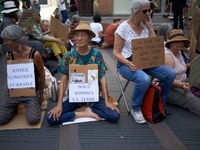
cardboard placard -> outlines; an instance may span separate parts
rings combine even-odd
[[[26,97],[32,96],[36,96],[35,89],[35,81],[34,66],[32,71],[32,72],[34,73],[29,76],[28,75],[24,75],[20,76],[20,75],[16,76],[16,79],[12,79],[17,81],[12,83],[10,82],[8,82],[8,87],[10,87],[9,92],[10,97],[15,97],[28,96]],[[18,70],[22,72],[22,73],[24,73],[23,71],[27,72],[26,71],[30,68],[23,68],[21,67],[22,65],[27,63],[30,64],[30,63],[33,64],[33,60],[31,59],[27,59],[23,60],[8,60],[7,63],[7,67],[14,64],[16,68],[15,67],[15,71],[18,69]],[[29,78],[27,79],[30,80],[30,78],[34,78],[34,83],[31,84],[33,85],[31,88],[30,83],[22,83],[24,84],[18,83],[18,81],[20,82],[25,80],[25,78]],[[13,73],[11,74],[9,72],[11,71],[7,69],[7,82],[9,77],[10,78],[11,78]],[[22,88],[23,87],[27,87],[25,86],[29,86],[29,88]],[[22,79],[18,80],[18,77]],[[16,86],[14,85],[12,84],[17,84]],[[12,88],[12,85],[13,87],[16,87],[14,88]],[[17,88],[18,86],[21,88]],[[16,72],[14,72],[15,75],[16,73]]]
[[[196,81],[200,78],[200,55],[194,59],[191,63],[189,76],[189,80],[188,81],[190,86],[192,87]]]
[[[105,23],[101,23],[103,27],[103,32],[101,33],[105,34],[106,28],[111,24]]]
[[[188,38],[191,39],[192,30],[193,30],[195,38],[197,39],[197,47],[195,47],[199,50],[197,51],[200,51],[200,43],[199,45],[200,41],[200,20],[199,22],[200,14],[200,9],[196,6],[194,11],[190,25],[188,32]]]
[[[194,35],[194,32],[192,31],[190,43],[189,56],[191,62],[195,57],[195,55],[196,49],[197,41]]]
[[[21,28],[26,27],[24,28],[32,27],[34,25],[38,15],[39,11],[37,10],[27,10],[23,11],[23,13],[21,19],[19,20],[19,24],[18,24]]]
[[[132,42],[132,61],[134,65],[135,65],[137,70],[150,68],[162,65],[165,65],[164,48],[164,37],[162,36],[158,36],[156,37],[145,38],[137,39],[133,39]]]
[[[54,17],[52,16],[51,15],[50,29],[52,36],[54,36],[56,38],[61,38],[61,39],[65,44],[65,46],[67,46],[68,40],[68,35],[69,29],[65,26],[58,20]]]
[[[79,65],[71,64],[73,65],[69,65],[69,102],[75,103],[78,102],[78,103],[83,102],[98,102],[99,100],[99,96],[98,77],[98,66],[97,64]]]

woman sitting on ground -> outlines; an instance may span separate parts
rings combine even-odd
[[[16,60],[33,59],[34,64],[35,76],[35,86],[36,84],[35,90],[36,96],[28,97],[23,97],[25,96],[11,98],[9,94],[9,90],[7,90],[6,95],[2,102],[0,106],[0,124],[5,124],[11,121],[12,119],[15,115],[17,111],[17,107],[19,103],[23,102],[24,106],[25,104],[27,122],[32,125],[36,124],[40,121],[41,113],[40,105],[44,100],[43,96],[43,92],[45,81],[45,75],[44,70],[43,61],[39,52],[34,49],[24,45],[26,42],[26,38],[23,32],[19,26],[15,25],[11,25],[11,26],[6,27],[1,34],[1,36],[4,40],[4,44],[8,46],[10,50],[6,54],[5,56],[6,64],[8,60]]]
[[[110,48],[113,48],[114,46],[115,32],[118,27],[122,22],[122,19],[118,18],[117,19],[113,19],[113,24],[107,26],[109,27],[106,28],[104,42],[107,42],[108,43]]]
[[[174,30],[170,35],[169,40],[166,44],[167,49],[165,52],[165,65],[175,70],[176,74],[176,77],[173,83],[168,97],[167,98],[167,103],[177,105],[181,107],[185,108],[194,113],[200,115],[200,98],[196,97],[193,93],[190,92],[190,85],[186,82],[187,80],[186,70],[190,68],[190,63],[186,64],[185,63],[181,54],[181,50],[187,46],[189,46],[189,40],[185,38],[183,32],[179,30]],[[198,80],[195,84],[194,86],[200,88],[200,80]]]
[[[39,13],[35,23],[32,27],[32,31],[29,34],[29,40],[38,40],[43,43],[43,44],[45,48],[52,47],[52,49],[56,58],[58,61],[59,63],[62,57],[67,51],[64,45],[64,42],[59,38],[50,38],[44,35],[40,27],[39,28],[39,24],[41,19],[41,17]]]
[[[132,47],[131,40],[134,39],[153,37],[157,36],[155,35],[153,27],[150,16],[151,11],[150,6],[150,2],[147,0],[133,0],[131,7],[132,16],[127,20],[121,23],[117,29],[115,38],[113,56],[118,60],[117,64],[117,68],[119,72],[125,79],[135,82],[135,87],[133,92],[132,101],[132,106],[131,113],[133,117],[137,123],[145,123],[146,121],[141,111],[141,107],[143,98],[149,87],[151,82],[149,75],[160,79],[161,94],[164,106],[170,90],[170,88],[175,78],[175,74],[174,70],[164,65],[156,67],[146,69],[142,70],[138,70],[132,62]]]
[[[77,118],[86,117],[96,118],[99,122],[103,118],[109,121],[113,121],[114,122],[119,120],[120,116],[118,108],[113,104],[108,101],[108,96],[107,85],[105,75],[107,68],[103,60],[102,54],[99,50],[89,47],[89,41],[96,35],[92,31],[90,27],[89,23],[83,23],[85,22],[79,24],[75,30],[71,30],[71,33],[76,39],[78,47],[64,55],[60,63],[58,71],[62,74],[59,91],[58,102],[56,107],[51,110],[48,114],[46,118],[48,123],[53,125],[60,124],[64,122],[73,121]],[[70,103],[68,98],[63,103],[63,96],[67,86],[69,74],[69,64],[77,64],[81,65],[94,64],[98,64],[98,75],[99,95],[99,102],[91,103]],[[103,91],[104,96],[105,97],[101,96]]]
[[[92,38],[91,43],[91,45],[99,45],[104,42],[104,38],[105,34],[103,34],[103,27],[101,23],[100,24],[101,20],[101,16],[99,14],[95,14],[93,17],[93,21],[95,22],[90,23],[90,26],[92,30],[95,34],[95,36],[96,37]]]

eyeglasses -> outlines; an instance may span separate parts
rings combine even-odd
[[[141,11],[145,14],[148,12],[148,13],[152,13],[152,9],[147,9],[143,10],[138,10]]]

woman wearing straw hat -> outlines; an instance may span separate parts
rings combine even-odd
[[[173,83],[171,88],[170,93],[167,99],[167,103],[173,104],[185,108],[194,113],[200,115],[200,98],[196,97],[193,93],[190,92],[190,86],[186,81],[187,76],[186,73],[187,68],[190,68],[190,63],[186,64],[185,63],[183,59],[181,54],[181,50],[185,48],[187,46],[189,46],[189,40],[185,38],[183,32],[180,30],[174,30],[170,35],[169,39],[165,45],[167,48],[165,51],[165,64],[176,71],[176,77]],[[195,85],[193,86],[200,88],[200,80],[199,79]]]
[[[72,121],[77,118],[86,117],[96,118],[99,122],[103,118],[109,121],[113,122],[118,121],[120,116],[118,108],[113,104],[108,101],[108,96],[107,85],[105,75],[107,68],[103,60],[102,54],[99,50],[89,47],[90,40],[95,36],[90,27],[89,23],[81,22],[76,29],[70,31],[71,35],[75,35],[74,36],[77,42],[78,47],[69,52],[65,54],[60,62],[58,72],[62,73],[62,76],[60,84],[58,100],[57,106],[51,110],[48,114],[46,118],[48,123],[53,125],[62,123],[63,122]],[[99,78],[98,82],[100,86],[99,91],[100,94],[103,90],[104,99],[101,93],[99,98],[99,102],[93,103],[69,103],[68,99],[62,103],[64,93],[66,89],[67,81],[69,74],[68,69],[69,71],[69,64],[77,64],[81,65],[94,64],[98,64],[98,74]]]

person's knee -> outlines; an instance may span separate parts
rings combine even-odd
[[[173,82],[176,77],[176,74],[174,70],[171,68],[169,68],[167,72],[166,72],[169,79],[173,80]]]
[[[146,86],[150,85],[151,81],[150,76],[148,75],[144,75],[146,76],[140,76],[138,79],[138,83],[143,84],[141,85]]]
[[[110,116],[111,117],[106,120],[113,122],[117,122],[120,118],[120,114],[116,111],[114,111],[114,113]]]
[[[27,118],[27,120],[28,124],[33,125],[35,125],[39,123],[40,119],[40,117],[33,117],[31,118]]]

